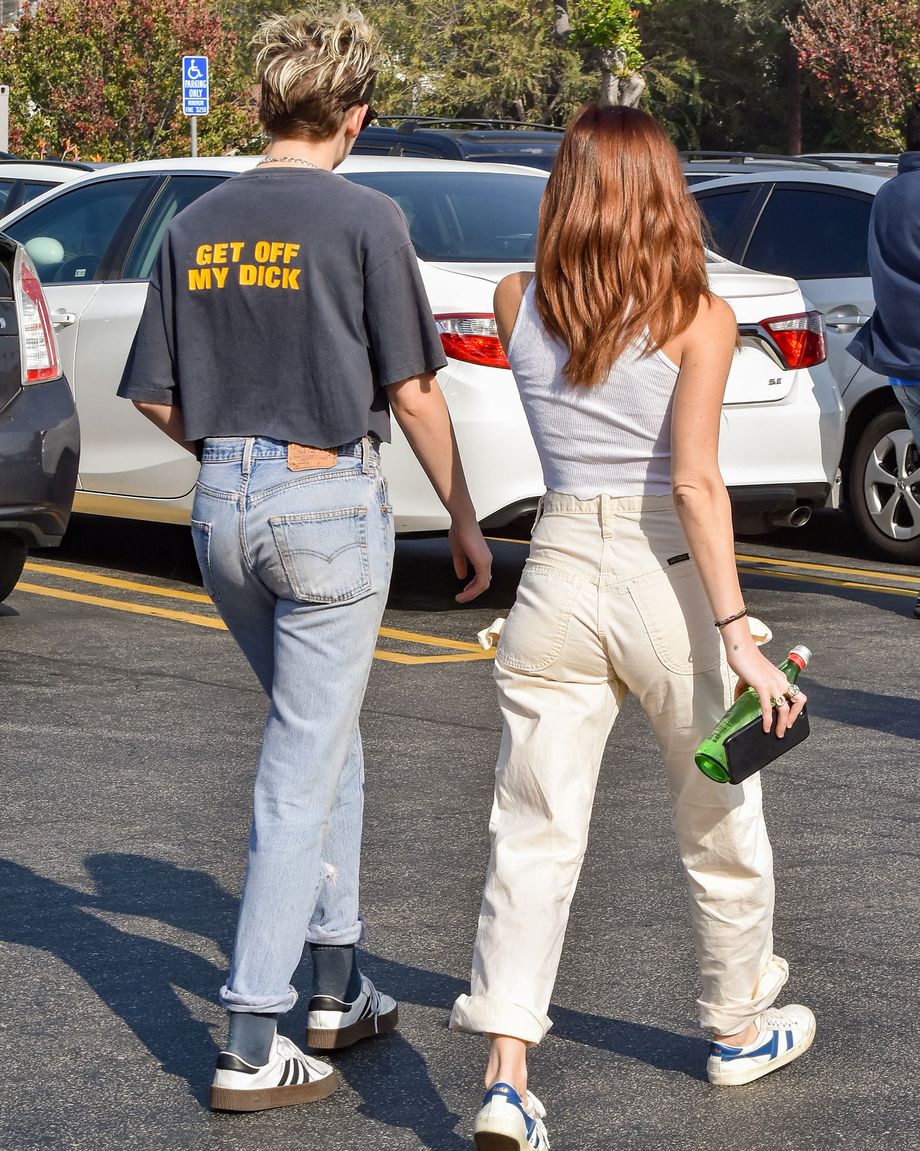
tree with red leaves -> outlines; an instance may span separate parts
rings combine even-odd
[[[909,108],[920,99],[920,5],[917,0],[805,0],[801,14],[789,27],[803,66],[817,78],[832,101],[846,103],[868,130],[870,139],[885,147],[901,148],[903,140],[903,126]]]
[[[189,120],[181,112],[181,57],[186,54],[208,56],[210,63],[210,113],[197,121],[200,153],[222,154],[241,149],[259,137],[250,81],[240,69],[235,36],[224,27],[215,0],[154,0],[148,4],[125,0],[44,0],[37,7],[24,2],[16,26],[0,31],[0,75],[10,86],[10,147],[16,155],[63,155],[119,161],[190,154]]]

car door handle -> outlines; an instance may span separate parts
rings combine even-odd
[[[59,308],[51,313],[51,320],[55,328],[61,328],[72,325],[76,322],[77,318],[75,314]]]
[[[857,311],[842,310],[825,313],[825,323],[827,327],[840,331],[847,331],[865,324],[871,318]]]

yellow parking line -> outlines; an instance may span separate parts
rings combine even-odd
[[[460,650],[480,654],[482,650],[478,643],[450,639],[385,627],[381,627],[379,633],[382,637],[400,640],[426,645]]]
[[[208,604],[212,602],[207,594],[189,592],[87,572],[82,572],[56,565],[42,564],[28,561],[25,566],[27,570],[42,574],[65,577],[75,581],[148,594]],[[379,632],[382,637],[449,649],[480,653],[480,646],[470,642],[443,638],[397,629],[382,627]],[[19,584],[20,588],[31,588],[37,586]],[[118,602],[106,600],[102,602],[108,605]]]
[[[898,596],[916,597],[917,593],[915,588],[911,589],[893,587],[821,576],[770,571],[739,565],[738,570],[743,573],[763,576],[772,579],[784,579],[798,582],[872,591]]]
[[[226,630],[226,626],[220,618],[152,606],[136,604],[131,602],[90,595],[24,582],[20,582],[15,589],[52,598],[72,601],[140,615],[152,616],[219,630]]]
[[[220,617],[180,611],[45,586],[21,581],[15,589],[19,591],[140,615],[144,615],[217,630],[228,630]],[[432,655],[414,655],[377,649],[374,654],[376,659],[406,665],[470,662],[495,658],[493,652],[480,650],[480,645],[391,628],[380,628],[381,637],[447,649],[452,654]],[[130,581],[110,580],[108,586],[129,586],[145,591],[152,585],[134,584]],[[61,574],[72,575],[69,569],[57,569]],[[42,570],[42,565],[29,565],[32,570]],[[211,602],[207,596],[196,597],[205,602]],[[101,581],[109,577],[97,577]]]
[[[203,603],[211,603],[210,597],[204,593],[196,593],[162,587],[139,582],[101,575],[89,572],[79,572],[73,569],[28,561],[25,565],[26,570],[42,574],[65,577],[74,581],[138,592],[151,595]]]
[[[800,561],[736,553],[736,560],[740,561],[761,563],[767,565],[789,567],[851,575],[862,575],[888,579],[900,582],[910,583],[916,586],[918,582],[917,576],[886,572],[870,569],[820,564],[807,561]]]

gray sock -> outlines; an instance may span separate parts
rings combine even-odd
[[[311,944],[311,953],[313,968],[313,995],[325,995],[350,1003],[357,999],[362,987],[360,971],[356,959],[354,945],[338,946]]]
[[[244,1012],[229,1012],[229,1033],[226,1049],[253,1066],[264,1066],[268,1061],[271,1047],[277,1027],[277,1014],[264,1014]]]

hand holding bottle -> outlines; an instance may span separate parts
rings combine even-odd
[[[739,678],[736,699],[750,687],[759,699],[762,714],[764,731],[771,731],[776,708],[776,735],[781,738],[798,717],[807,701],[807,696],[799,688],[790,694],[790,680],[781,667],[777,668],[759,650],[753,640],[745,619],[724,628],[722,633],[729,665]]]

